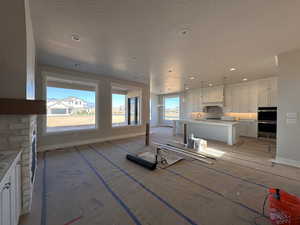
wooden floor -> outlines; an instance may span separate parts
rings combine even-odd
[[[144,147],[144,136],[134,138],[82,146],[46,152],[39,155],[37,176],[32,211],[30,215],[22,217],[20,225],[97,225],[158,224],[162,225],[177,224],[232,225],[255,224],[270,224],[262,214],[262,206],[269,187],[275,187],[284,189],[289,192],[300,195],[300,170],[294,168],[277,165],[273,166],[270,161],[274,156],[276,150],[274,144],[253,139],[242,139],[238,145],[231,147],[221,143],[209,141],[208,150],[219,158],[212,166],[190,159],[186,159],[166,169],[158,169],[154,171],[149,171],[125,159],[126,152],[137,153],[153,149]],[[180,140],[180,137],[171,137],[171,128],[155,128],[151,136],[152,141],[163,142],[173,139]]]

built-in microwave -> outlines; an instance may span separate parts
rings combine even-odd
[[[277,120],[277,107],[259,107],[258,110],[258,121],[272,121],[276,122]]]

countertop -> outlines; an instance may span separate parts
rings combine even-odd
[[[1,184],[2,180],[5,176],[8,171],[11,167],[12,165],[15,161],[20,153],[21,152],[15,151],[0,151],[0,182]]]
[[[214,125],[225,126],[233,126],[239,124],[239,122],[237,121],[230,121],[214,120],[208,120],[202,119],[204,120],[177,120],[175,121],[184,122],[193,123]]]

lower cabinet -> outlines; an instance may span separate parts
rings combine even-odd
[[[15,164],[8,172],[7,176],[2,181],[0,185],[0,225],[17,225],[19,221],[19,219],[21,208],[21,169],[19,164]]]
[[[257,122],[255,121],[240,121],[239,128],[239,134],[240,136],[251,137],[257,138]]]

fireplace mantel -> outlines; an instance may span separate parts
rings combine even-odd
[[[44,100],[36,100],[16,99],[12,99],[0,98],[0,114],[2,115],[6,114],[7,115],[29,115],[46,114],[46,101]]]

